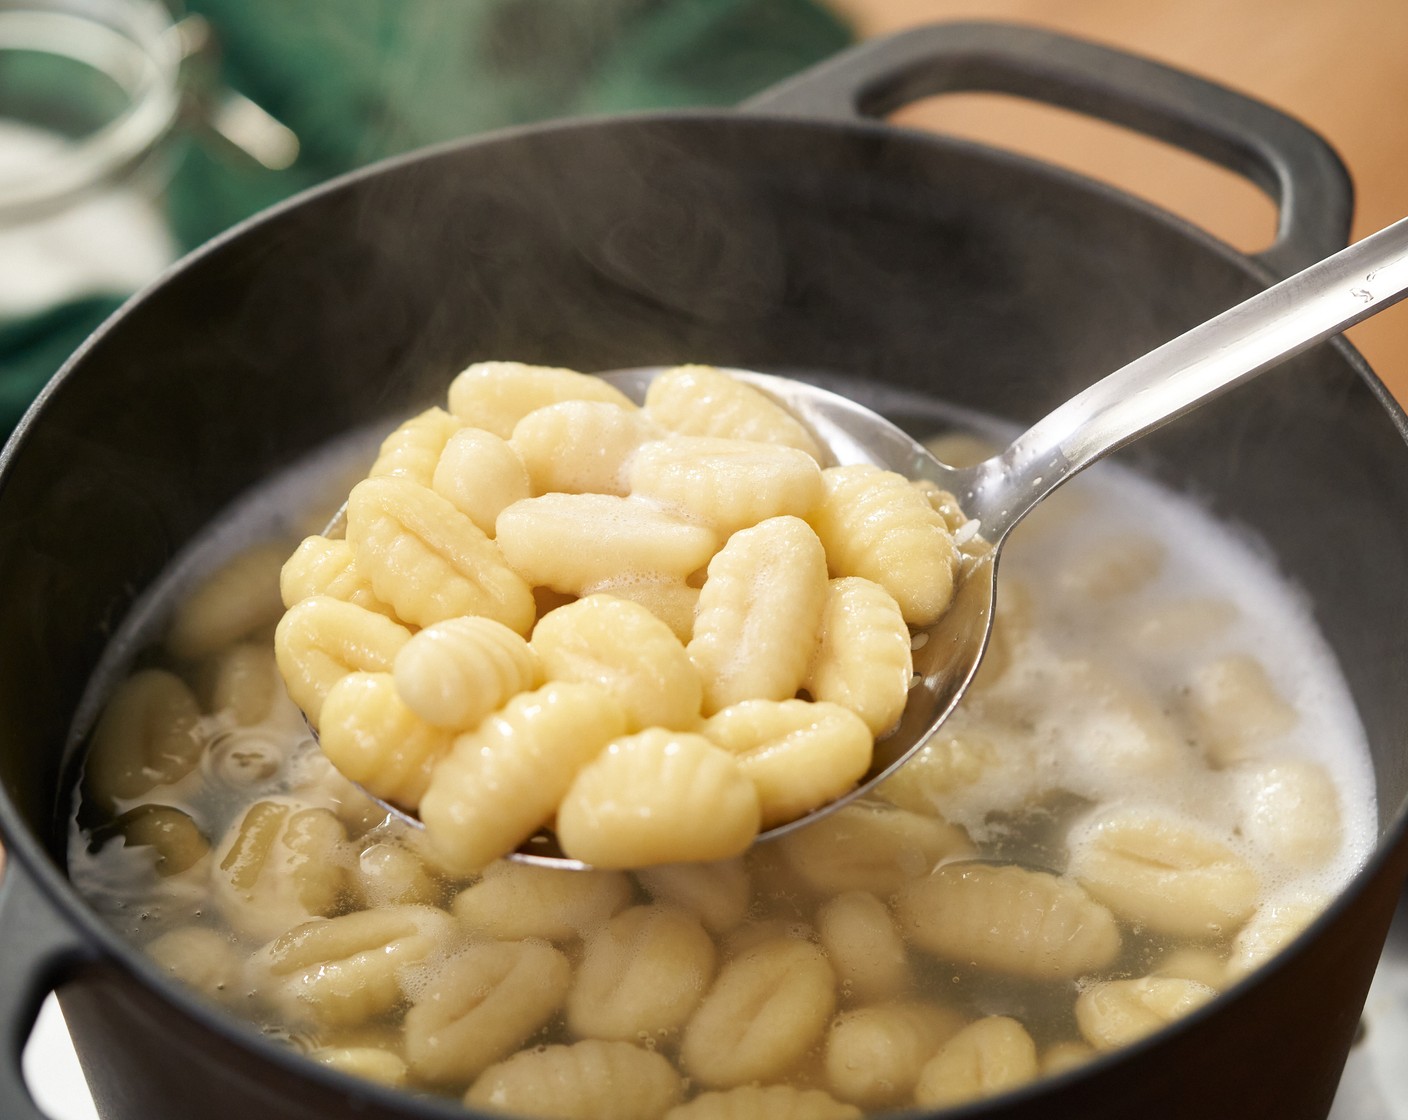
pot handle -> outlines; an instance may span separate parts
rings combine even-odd
[[[747,113],[855,121],[881,117],[925,96],[958,91],[1005,93],[1071,110],[1130,129],[1188,151],[1245,177],[1266,192],[1280,208],[1275,243],[1255,257],[1275,279],[1285,278],[1347,245],[1353,206],[1353,185],[1338,155],[1316,132],[1281,111],[1220,85],[1142,57],[1034,27],[984,22],[960,22],[923,26],[861,44],[747,100],[738,109]]]
[[[0,1016],[0,1116],[8,1120],[48,1120],[28,1092],[22,1066],[23,1052],[45,997],[93,957],[92,951],[54,908],[43,888],[36,884],[11,851],[4,863],[0,887]]]

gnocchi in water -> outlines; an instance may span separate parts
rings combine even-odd
[[[835,474],[791,416],[763,410],[719,371],[690,366],[658,377],[641,408],[573,371],[487,363],[457,379],[448,403],[372,440],[352,437],[259,489],[177,562],[117,639],[97,679],[69,852],[70,875],[92,905],[174,978],[262,1034],[348,1076],[518,1117],[663,1120],[841,1120],[905,1109],[943,1110],[1063,1072],[1175,1024],[1290,944],[1368,855],[1376,825],[1368,752],[1342,680],[1296,595],[1257,552],[1185,501],[1107,463],[1071,485],[1016,531],[1005,557],[996,635],[978,682],[944,730],[872,797],[771,843],[751,845],[753,834],[844,790],[905,701],[912,620],[936,608],[911,586],[956,563],[942,548],[911,564],[915,537],[951,542],[963,519],[949,496],[851,469]],[[550,820],[597,868],[577,873],[496,859]],[[360,478],[364,523],[343,542],[309,535]],[[418,807],[450,844],[389,816],[353,781]],[[870,547],[892,519],[910,545]],[[305,712],[347,771],[334,769],[309,731]],[[936,440],[939,457],[955,460],[968,438]]]

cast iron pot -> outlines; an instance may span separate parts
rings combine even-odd
[[[1276,111],[1145,61],[1025,28],[953,24],[864,45],[733,111],[657,114],[531,127],[420,153],[348,177],[261,217],[198,253],[122,310],[67,365],[6,448],[0,482],[0,819],[11,860],[0,896],[0,1117],[38,1117],[19,1077],[19,1054],[42,996],[55,987],[104,1117],[292,1120],[463,1116],[457,1106],[387,1092],[307,1063],[179,989],[99,921],[64,879],[64,815],[72,769],[61,753],[79,696],[111,629],[173,554],[240,492],[345,429],[440,399],[452,374],[471,361],[498,356],[591,369],[698,360],[770,370],[806,369],[860,377],[878,393],[915,390],[1026,423],[1102,373],[1345,243],[1352,197],[1344,170],[1326,144]],[[1383,834],[1376,855],[1333,907],[1275,963],[1169,1031],[1070,1074],[962,1111],[962,1116],[1123,1118],[1322,1117],[1327,1113],[1408,864],[1403,807],[1408,786],[1408,462],[1404,416],[1351,347],[1336,341],[1139,444],[1138,465],[1261,533],[1310,597],[1348,678],[1372,744]],[[1081,110],[1152,134],[1222,163],[1265,187],[1280,204],[1280,231],[1270,252],[1246,258],[1164,213],[1094,183],[1012,155],[888,127],[874,118],[912,99],[952,88],[1004,91]]]

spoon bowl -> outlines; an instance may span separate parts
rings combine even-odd
[[[1408,293],[1408,219],[1404,219],[1254,296],[1111,373],[1054,410],[992,458],[961,469],[939,462],[925,447],[885,418],[845,397],[800,380],[737,369],[723,371],[767,393],[812,431],[835,465],[869,463],[953,493],[978,536],[947,613],[914,636],[914,681],[899,725],[876,742],[870,769],[849,792],[808,814],[759,833],[758,841],[781,837],[861,797],[914,756],[945,722],[973,680],[987,647],[993,623],[999,553],[1012,528],[1044,498],[1077,473],[1117,449],[1321,341],[1394,304]],[[586,870],[587,864],[564,855],[549,832],[540,832],[507,859],[554,867]],[[597,374],[639,402],[662,367],[644,367]],[[420,828],[419,819],[384,801],[387,811]],[[341,510],[326,532],[339,534],[344,515]]]

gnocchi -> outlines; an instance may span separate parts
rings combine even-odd
[[[891,731],[907,702],[913,669],[908,622],[931,622],[947,604],[957,572],[952,534],[964,521],[951,495],[936,498],[881,471],[822,470],[820,450],[799,422],[757,389],[707,367],[679,367],[656,377],[640,410],[613,387],[563,368],[486,361],[466,369],[451,385],[448,410],[431,407],[386,437],[368,478],[353,487],[346,506],[345,540],[309,537],[283,566],[277,665],[336,766],[371,794],[421,814],[446,860],[465,870],[483,866],[549,823],[571,856],[590,850],[613,866],[727,858],[751,841],[744,833],[775,828],[842,796],[868,772],[875,738]],[[589,683],[605,691],[625,714],[625,735],[697,731],[713,715],[713,739],[734,755],[731,764],[693,739],[661,751],[590,735],[570,759],[530,735],[517,702],[548,682]],[[686,800],[678,784],[645,804],[643,778],[626,804],[602,801],[601,768],[617,780],[686,756],[725,785]],[[678,831],[676,847],[646,857],[661,830],[644,827],[652,811],[719,809],[715,819]],[[893,567],[916,543],[938,548],[929,567]],[[754,699],[777,703],[768,719],[729,710]],[[511,811],[491,807],[508,789],[525,794]],[[333,693],[334,726],[323,727],[323,710]],[[916,587],[941,574],[941,587]]]
[[[624,1042],[588,1040],[576,1043],[522,1051],[484,1072],[465,1095],[464,1103],[470,1107],[565,1120],[653,1120],[666,1112],[684,1094],[680,1077],[662,1055]]]
[[[784,1079],[821,1037],[836,1005],[836,978],[821,949],[806,941],[781,937],[758,944],[724,964],[703,1002],[685,1027],[680,1050],[681,1065],[702,1084],[714,1089]]]
[[[399,542],[364,564],[348,540],[281,542],[207,564],[227,594],[257,593],[263,608],[223,610],[209,592],[182,654],[162,621],[95,723],[68,863],[80,890],[167,973],[274,1037],[293,1037],[311,1060],[370,1081],[520,1114],[684,1120],[830,1117],[961,1104],[1070,1069],[1185,1016],[1280,950],[1319,915],[1373,825],[1372,805],[1339,768],[1346,755],[1282,654],[1256,639],[1266,602],[1197,572],[1200,551],[1152,517],[1104,518],[1105,501],[1064,501],[1007,553],[993,651],[959,712],[916,758],[868,799],[739,856],[759,828],[842,792],[904,700],[913,639],[896,595],[866,575],[839,572],[817,528],[830,469],[790,443],[770,401],[741,394],[737,424],[777,445],[735,449],[741,428],[708,430],[718,371],[673,371],[647,408],[575,395],[591,382],[505,367],[468,377],[456,396],[497,431],[441,410],[393,435],[371,482],[396,499],[371,535]],[[822,547],[820,619],[792,694],[707,708],[693,644],[713,561],[733,539],[776,521]],[[373,571],[441,572],[470,554],[420,535],[407,509],[427,499],[454,509],[462,535],[521,581],[532,604],[522,627],[478,613],[432,621],[400,611],[434,596],[373,587]],[[609,499],[709,538],[705,554],[663,563],[644,541],[637,572],[602,552],[599,570],[572,567],[598,545],[585,520],[557,543],[535,518],[560,498]],[[341,749],[362,753],[407,804],[443,770],[442,812],[501,828],[479,783],[506,782],[516,822],[491,844],[476,833],[459,855],[381,809],[326,760]],[[538,824],[552,824],[619,869],[570,872],[492,859]],[[917,482],[908,486],[955,541],[955,579],[981,550],[952,495]],[[516,573],[499,530],[527,511],[525,539],[537,569]],[[508,746],[553,760],[545,770],[488,765]],[[320,731],[318,743],[280,681],[285,667]],[[549,450],[597,441],[602,454],[574,465]],[[697,475],[672,440],[721,460]],[[821,478],[822,496],[811,507],[801,477]],[[282,627],[263,613],[274,594],[286,609]],[[709,827],[664,830],[660,814]]]
[[[716,954],[714,943],[698,918],[686,911],[666,906],[635,906],[616,915],[588,937],[568,998],[566,1012],[568,1029],[577,1037],[632,1041],[642,1038],[659,1039],[679,1029],[690,1017],[712,979]]]
[[[1074,979],[1110,965],[1123,946],[1120,931],[1112,913],[1091,898],[1075,883],[1047,873],[1018,867],[958,862],[939,867],[932,874],[907,886],[897,903],[903,929],[913,943],[943,959],[1035,979]]]
[[[457,951],[420,985],[420,993],[404,1015],[405,1060],[417,1076],[438,1085],[463,1089],[492,1064],[511,1054],[561,1007],[568,992],[572,967],[559,949],[537,941],[474,941]]]
[[[1035,1044],[1021,1024],[1007,1016],[988,1016],[965,1027],[947,1041],[921,1069],[914,1093],[915,1102],[922,1107],[943,1107],[983,1098],[1023,1085],[1037,1076],[1038,1068]]]

